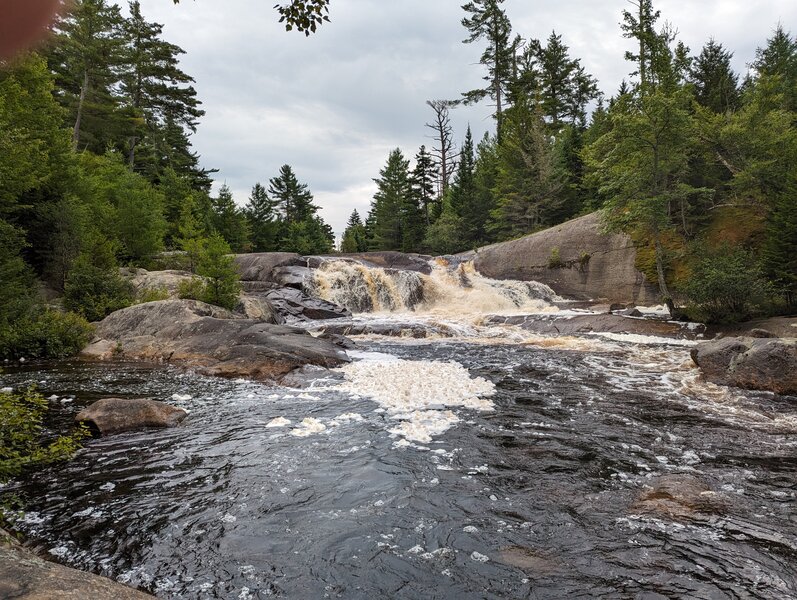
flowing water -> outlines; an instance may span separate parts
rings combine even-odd
[[[539,285],[490,282],[468,270],[435,268],[431,275],[399,274],[347,265],[327,267],[310,286],[321,296],[349,305],[370,303],[378,314],[356,316],[361,331],[383,331],[385,324],[420,327],[426,337],[358,336],[352,363],[301,389],[208,378],[166,367],[154,369],[136,365],[99,366],[74,362],[9,368],[0,377],[4,386],[36,382],[55,408],[51,429],[63,429],[78,409],[103,396],[153,397],[187,408],[191,413],[179,428],[125,434],[92,441],[72,462],[46,469],[9,487],[27,499],[27,511],[15,524],[34,548],[66,564],[106,575],[166,598],[666,598],[797,598],[797,405],[793,399],[704,384],[689,359],[689,341],[615,336],[541,337],[512,326],[484,324],[483,313],[557,313],[552,292]],[[687,510],[676,516],[641,510],[636,498],[663,476],[694,476],[708,488],[714,510]]]

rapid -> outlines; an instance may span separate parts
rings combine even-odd
[[[698,336],[687,329],[676,337],[591,333],[556,335],[534,333],[513,318],[563,320],[589,313],[573,307],[541,283],[487,280],[467,264],[433,263],[429,273],[380,269],[352,261],[329,261],[304,285],[307,293],[348,307],[353,318],[302,323],[311,331],[348,334],[357,344],[343,368],[308,374],[302,387],[290,388],[256,382],[203,377],[189,371],[136,364],[99,365],[75,361],[8,366],[0,375],[2,386],[19,387],[35,383],[54,408],[50,429],[65,430],[79,409],[102,397],[151,397],[188,409],[191,413],[179,428],[131,433],[90,441],[74,460],[35,473],[0,490],[24,498],[26,508],[13,523],[35,549],[64,564],[101,574],[166,598],[468,598],[797,598],[797,405],[793,399],[704,383],[688,355]],[[651,509],[660,479],[704,484],[696,506],[681,504],[677,513]]]

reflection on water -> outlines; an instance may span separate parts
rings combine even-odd
[[[57,395],[54,428],[64,427],[79,408],[102,396],[149,396],[189,408],[192,413],[178,429],[126,434],[94,441],[69,464],[41,471],[14,487],[28,498],[28,512],[16,525],[37,549],[62,562],[109,576],[168,598],[664,598],[797,598],[797,526],[794,473],[797,468],[797,410],[793,400],[702,384],[688,358],[688,348],[589,338],[561,338],[551,344],[522,341],[494,344],[485,339],[389,340],[377,337],[360,339],[363,360],[387,356],[408,361],[454,361],[495,388],[492,411],[467,409],[460,402],[428,409],[451,412],[456,421],[424,442],[408,440],[397,431],[404,422],[337,373],[305,390],[289,390],[251,382],[210,379],[174,370],[72,364],[2,374],[4,386],[37,381],[45,396]],[[678,519],[632,509],[636,497],[659,476],[682,473],[696,476],[718,495],[723,511],[690,514]]]

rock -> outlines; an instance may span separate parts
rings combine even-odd
[[[352,312],[336,304],[317,298],[312,298],[300,290],[289,288],[277,288],[266,293],[266,297],[278,313],[284,317],[302,320],[316,320],[346,318],[352,316]]]
[[[643,317],[643,313],[641,312],[636,308],[630,308],[625,311],[625,316],[633,317],[638,318]]]
[[[356,253],[343,254],[332,258],[336,259],[345,258],[353,259],[366,265],[399,270],[420,272],[427,275],[432,272],[432,268],[430,264],[432,257],[413,253],[404,253],[393,251],[380,251],[376,252]]]
[[[611,303],[609,307],[609,311],[607,311],[611,313],[615,312],[624,311],[627,307],[628,306],[624,303]]]
[[[330,341],[337,346],[346,349],[353,349],[357,347],[357,345],[354,341],[347,337],[343,335],[326,331],[317,336],[322,339],[326,339]]]
[[[779,336],[767,330],[759,328],[754,328],[749,331],[748,336],[754,338],[766,339],[771,338],[778,338]]]
[[[419,339],[434,337],[444,338],[457,336],[462,333],[456,329],[442,323],[432,324],[413,321],[401,321],[393,320],[385,322],[369,321],[354,321],[342,319],[320,325],[316,330],[321,332],[321,339],[327,336],[374,335]]]
[[[125,586],[106,578],[69,568],[40,558],[22,547],[0,543],[0,598],[24,600],[150,600],[154,597]]]
[[[759,337],[752,334],[752,330],[763,330],[771,334],[769,337],[793,338],[797,336],[797,316],[790,317],[772,317],[734,324],[712,325],[709,329],[708,334],[712,336],[722,335],[726,337]]]
[[[228,311],[194,300],[167,300],[134,306],[114,312],[96,326],[96,340],[81,353],[82,358],[105,360],[138,360],[169,363],[197,369],[205,374],[229,377],[244,377],[263,380],[274,380],[296,368],[308,363],[331,368],[349,360],[344,353],[330,341],[315,338],[303,329],[239,318]]]
[[[284,323],[284,319],[272,305],[270,301],[265,296],[261,294],[242,293],[238,304],[236,307],[235,312],[242,315],[248,319],[263,322],[275,324],[280,324]]]
[[[274,268],[271,275],[271,280],[280,286],[302,289],[306,280],[312,278],[313,270],[305,266],[280,266]]]
[[[552,287],[558,295],[578,299],[593,299],[603,298],[611,302],[649,305],[658,304],[658,290],[635,268],[636,250],[629,236],[618,234],[605,234],[597,212],[522,238],[481,248],[472,255],[475,267],[483,275],[496,279],[515,279],[527,281],[538,281]],[[553,249],[558,249],[561,266],[557,268],[548,268]]]
[[[635,513],[651,513],[676,519],[692,517],[699,513],[715,514],[724,512],[727,508],[727,504],[719,494],[709,488],[706,483],[693,476],[684,474],[671,474],[654,479],[651,483],[651,487],[641,492],[631,506],[630,510]]]
[[[748,389],[769,391],[786,395],[797,394],[797,339],[747,338],[724,338],[700,344],[692,350],[692,358],[699,367],[708,381],[723,385],[729,385]]]
[[[137,292],[141,292],[145,290],[165,290],[171,298],[177,298],[178,290],[180,284],[185,281],[189,281],[195,276],[187,271],[172,270],[154,271],[149,271],[142,269],[120,269],[123,276],[129,279]]]
[[[343,374],[335,373],[328,369],[312,365],[308,365],[294,370],[282,377],[279,381],[280,385],[287,387],[302,389],[310,388],[315,381],[326,378],[343,379]]]
[[[185,410],[160,402],[148,399],[136,399],[106,398],[95,402],[78,413],[74,420],[78,422],[86,422],[104,436],[151,427],[173,427],[179,424],[188,414]]]
[[[257,253],[241,254],[235,255],[234,259],[240,274],[242,281],[256,281],[267,282],[271,281],[271,273],[275,267],[286,265],[292,265],[301,266],[305,265],[305,261],[301,259],[299,255],[294,253],[280,252],[271,252],[269,253]]]
[[[651,319],[630,318],[617,314],[593,314],[558,316],[554,313],[545,315],[534,315],[504,316],[492,315],[485,318],[485,324],[509,324],[519,326],[524,329],[539,334],[570,335],[593,332],[619,333],[682,339],[694,339],[705,330],[703,324],[689,324]]]

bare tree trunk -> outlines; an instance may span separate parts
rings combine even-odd
[[[79,143],[81,127],[82,115],[89,82],[88,70],[84,68],[84,74],[78,102],[77,113],[75,124],[73,130],[72,144],[74,149],[77,149]]]

